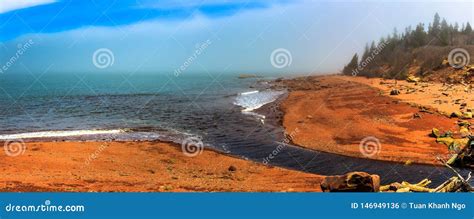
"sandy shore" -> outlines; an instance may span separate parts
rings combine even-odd
[[[33,142],[26,144],[26,151],[22,154],[14,157],[8,156],[4,153],[0,153],[1,176],[0,185],[1,191],[23,191],[27,192],[38,191],[102,192],[170,192],[193,191],[261,191],[265,192],[276,191],[320,191],[321,176],[268,166],[227,156],[213,151],[206,150],[201,154],[195,157],[188,157],[183,154],[179,145],[159,142]]]
[[[343,79],[363,83],[381,90],[387,95],[392,89],[396,89],[400,91],[400,94],[392,97],[400,100],[436,109],[441,113],[448,116],[453,112],[458,111],[462,111],[461,106],[463,104],[467,105],[463,109],[474,109],[474,96],[472,86],[460,84],[451,85],[451,84],[421,82],[415,83],[411,83],[401,80],[388,80],[377,78],[353,77],[340,77]]]
[[[416,97],[419,92],[414,93],[409,96],[400,95],[395,98],[388,95],[387,89],[380,86],[380,79],[369,79],[356,77],[330,76],[315,77],[315,76],[281,81],[281,85],[288,87],[290,91],[287,99],[283,101],[282,108],[284,112],[283,125],[295,144],[312,149],[356,157],[365,157],[371,159],[411,163],[440,164],[435,157],[440,156],[447,156],[449,152],[446,146],[435,142],[429,135],[434,127],[443,130],[457,131],[456,119],[450,119],[445,116],[436,113],[420,112],[419,108],[410,103],[424,104],[431,101],[425,99],[425,94]],[[375,147],[361,147],[361,142],[369,137],[374,137],[378,139],[380,144]],[[454,91],[449,98],[454,99],[459,98]],[[434,86],[433,91],[438,89]]]

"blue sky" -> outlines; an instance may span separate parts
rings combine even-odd
[[[19,48],[30,40],[34,42],[4,73],[79,72],[118,72],[129,74],[140,72],[168,73],[185,66],[183,73],[212,73],[221,72],[244,73],[282,73],[286,74],[332,72],[340,70],[355,51],[361,51],[367,41],[376,40],[392,32],[394,26],[401,30],[410,25],[414,26],[419,22],[429,23],[436,11],[450,22],[473,22],[474,6],[473,1],[445,2],[422,2],[338,1],[334,2],[299,0],[275,1],[219,0],[185,1],[115,0],[2,0],[0,4],[0,64],[8,62],[17,52]],[[281,47],[291,54],[292,64],[281,68],[275,68],[270,61],[272,52]],[[98,69],[92,61],[94,52],[103,48],[113,52],[113,65]],[[206,42],[210,44],[196,55],[197,48]]]
[[[107,0],[34,0],[30,1],[22,0],[8,0],[4,2],[11,2],[10,10],[0,14],[0,20],[8,22],[3,23],[0,39],[7,40],[29,33],[48,33],[71,30],[91,26],[106,26],[110,27],[128,25],[153,19],[170,20],[185,19],[189,18],[196,13],[201,13],[211,17],[230,16],[241,10],[264,8],[269,5],[263,1],[195,1],[168,1],[132,0],[115,0],[111,1]],[[25,5],[20,2],[31,2]]]

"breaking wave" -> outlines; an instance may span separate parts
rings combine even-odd
[[[61,131],[51,131],[33,132],[13,134],[8,134],[0,135],[0,140],[26,139],[47,138],[70,137],[78,136],[97,135],[108,135],[124,133],[126,131],[119,129],[115,129],[117,130],[83,130]]]
[[[259,108],[278,99],[280,95],[284,94],[284,91],[277,91],[269,90],[261,91],[255,90],[257,91],[252,91],[240,93],[235,99],[234,104],[243,108],[242,112],[250,112]]]

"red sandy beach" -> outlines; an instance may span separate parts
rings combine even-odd
[[[193,191],[206,192],[221,191],[280,192],[303,191],[321,191],[320,184],[324,176],[269,166],[245,160],[208,150],[195,157],[188,157],[183,154],[179,145],[160,142],[27,142],[25,154],[12,157],[2,153],[0,161],[2,177],[0,181],[1,191],[60,191],[83,192],[176,192]],[[291,133],[291,141],[297,145],[315,150],[363,158],[408,163],[438,164],[436,157],[448,155],[448,150],[446,146],[435,142],[429,135],[433,127],[443,130],[456,130],[456,120],[434,112],[421,112],[413,103],[423,104],[427,97],[416,99],[413,94],[394,97],[387,95],[389,87],[380,86],[380,79],[368,79],[355,77],[333,76],[313,76],[279,81],[276,85],[288,87],[289,92],[288,97],[280,104],[284,114],[282,123],[287,133]],[[375,151],[361,152],[360,143],[365,137],[376,137],[380,142],[380,147]],[[428,91],[419,95],[429,95]],[[415,118],[415,114],[421,115]]]

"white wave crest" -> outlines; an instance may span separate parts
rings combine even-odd
[[[73,131],[53,131],[33,132],[25,133],[0,135],[0,140],[24,139],[39,138],[44,138],[65,137],[79,136],[92,135],[115,134],[118,134],[124,132],[124,130],[75,130]]]
[[[274,101],[281,95],[285,92],[281,91],[277,91],[268,90],[264,91],[253,91],[240,93],[236,98],[234,102],[234,104],[245,108],[241,111],[245,112],[249,112],[257,109],[265,105]]]

